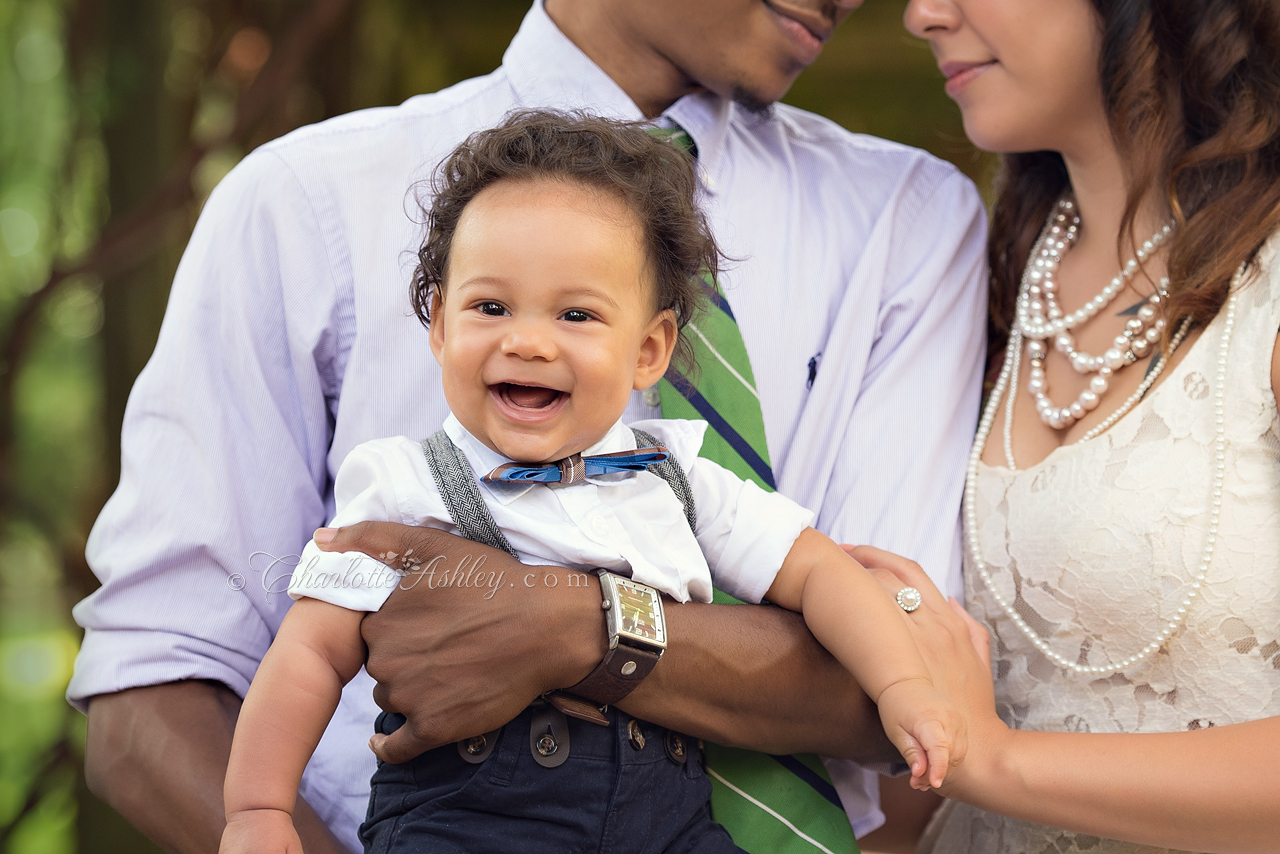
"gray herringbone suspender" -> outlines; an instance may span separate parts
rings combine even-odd
[[[463,453],[442,430],[420,442],[436,485],[455,524],[465,538],[491,546],[517,556],[515,551],[497,526],[480,493],[476,477]],[[648,466],[649,470],[666,481],[682,504],[690,529],[696,533],[696,516],[694,500],[685,474],[673,454],[666,462]],[[660,445],[653,435],[633,428],[639,447]]]
[[[442,429],[421,443],[436,485],[455,524],[465,538],[502,550],[517,558],[516,552],[496,524],[481,496],[475,475],[464,455]]]
[[[671,454],[668,460],[648,467],[649,471],[663,478],[682,503],[687,522],[696,536],[696,507],[686,475],[675,456]],[[656,446],[661,444],[655,437],[644,431],[632,428],[639,447]]]

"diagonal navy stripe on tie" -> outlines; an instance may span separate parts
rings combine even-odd
[[[771,467],[696,389],[686,377],[673,367],[668,369],[665,378],[699,413],[711,426],[770,488],[776,490],[776,486]]]
[[[736,323],[736,319],[727,300],[719,290],[707,283],[703,277],[699,276],[697,279],[707,300],[718,308],[731,319]]]
[[[806,783],[820,795],[837,807],[843,810],[843,806],[836,790],[833,785],[823,778],[816,772],[791,755],[771,755],[771,757],[789,771]]]

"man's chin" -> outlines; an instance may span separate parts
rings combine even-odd
[[[755,115],[762,117],[768,117],[771,113],[773,105],[781,96],[775,97],[763,96],[743,86],[739,85],[733,88],[731,98],[734,103]]]

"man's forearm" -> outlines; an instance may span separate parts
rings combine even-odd
[[[85,768],[89,789],[165,850],[179,854],[215,854],[224,828],[223,782],[241,699],[223,685],[208,682],[184,681],[140,688],[96,697],[90,703]],[[293,816],[307,854],[348,854],[301,798]]]
[[[812,752],[827,756],[870,761],[901,761],[881,728],[876,708],[846,670],[812,638],[801,615],[775,607],[667,603],[668,649],[651,675],[619,706],[632,715],[717,743],[776,753]]]

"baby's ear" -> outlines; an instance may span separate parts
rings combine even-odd
[[[437,286],[432,288],[430,300],[428,329],[430,346],[437,362],[443,365],[442,358],[444,334],[443,299],[441,288]]]
[[[669,309],[657,313],[646,329],[641,343],[633,388],[637,390],[647,389],[656,383],[665,375],[673,355],[679,335],[675,313]]]

